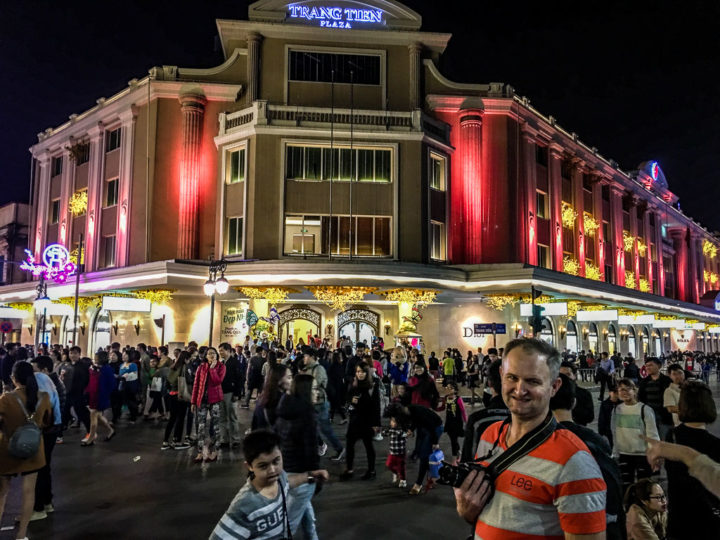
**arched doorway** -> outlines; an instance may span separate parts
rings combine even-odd
[[[590,323],[589,327],[588,338],[588,342],[589,350],[593,352],[594,355],[597,355],[598,351],[598,329],[596,323]]]
[[[649,347],[649,331],[645,326],[641,331],[641,339],[642,349],[641,353],[643,358],[650,354]]]
[[[654,350],[654,354],[657,356],[661,355],[663,353],[662,346],[662,342],[660,336],[660,334],[658,330],[654,330],[653,333]]]
[[[552,323],[549,319],[544,317],[542,320],[542,329],[540,335],[540,339],[551,345],[554,345],[554,335]]]
[[[289,336],[293,336],[293,344],[297,344],[301,337],[306,344],[308,340],[308,336],[320,335],[320,331],[322,315],[321,313],[306,307],[294,307],[283,311],[278,314],[279,317],[280,341],[283,345]]]
[[[608,339],[608,351],[610,355],[616,354],[617,350],[617,331],[614,325],[610,324],[608,328],[607,341]]]
[[[637,357],[637,353],[636,334],[635,330],[633,326],[629,326],[627,332],[628,332],[627,336],[628,342],[628,351],[633,357]]]
[[[91,345],[88,349],[88,353],[93,353],[100,348],[104,348],[111,344],[112,319],[110,313],[104,309],[99,309],[93,318],[91,339]]]
[[[579,350],[578,341],[578,337],[577,326],[573,321],[569,320],[566,326],[566,348],[571,352],[577,354]]]
[[[380,316],[374,312],[363,308],[352,308],[337,315],[337,325],[340,336],[348,336],[354,343],[363,342],[369,345],[373,342],[373,337],[378,336]]]

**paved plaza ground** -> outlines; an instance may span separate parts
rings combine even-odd
[[[217,463],[199,465],[192,463],[193,451],[159,451],[165,423],[139,423],[131,427],[122,420],[116,437],[110,443],[98,442],[92,447],[80,448],[81,429],[71,429],[53,455],[53,471],[55,512],[44,520],[31,523],[28,532],[29,539],[201,539],[207,537],[246,477],[239,451],[225,450]],[[386,538],[422,540],[429,539],[465,539],[470,529],[456,514],[451,489],[440,485],[427,494],[416,497],[390,485],[390,474],[383,468],[388,446],[386,441],[376,443],[378,476],[376,480],[364,482],[360,480],[344,483],[337,481],[342,465],[323,458],[322,463],[332,474],[332,480],[314,500],[321,540]],[[10,527],[19,511],[19,479],[14,479],[2,522],[2,528]],[[358,462],[355,469],[361,473],[366,466],[363,445],[357,444]],[[241,409],[242,427],[249,426],[250,412]],[[2,530],[0,539],[15,538],[14,531]],[[443,436],[442,448],[449,456],[449,441]],[[720,393],[720,385],[713,381],[712,385],[716,398]],[[416,465],[409,466],[408,477],[413,479]],[[717,421],[710,430],[716,435],[720,433]],[[336,432],[344,436],[344,426],[335,425]]]

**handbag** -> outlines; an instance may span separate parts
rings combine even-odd
[[[152,378],[150,387],[151,391],[156,392],[162,392],[163,388],[163,381],[162,377],[158,376],[156,376]]]
[[[8,443],[8,453],[12,456],[19,459],[27,459],[34,456],[39,451],[42,435],[41,430],[27,411],[21,399],[14,393],[13,393],[26,418],[26,422],[15,430]]]

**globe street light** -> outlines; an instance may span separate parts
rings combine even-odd
[[[225,294],[229,289],[229,281],[223,276],[228,264],[223,260],[215,261],[211,260],[209,263],[209,279],[204,283],[203,288],[205,295],[209,296],[211,301],[210,306],[209,341],[209,346],[213,346],[212,345],[214,314],[214,308],[215,294]]]

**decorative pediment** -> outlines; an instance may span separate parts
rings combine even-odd
[[[249,6],[249,21],[289,24],[331,28],[380,30],[378,29],[418,31],[422,24],[422,18],[417,12],[398,2],[391,0],[299,0],[295,1],[279,0],[261,0]]]

